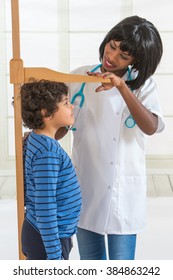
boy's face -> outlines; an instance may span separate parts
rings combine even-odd
[[[51,124],[55,127],[58,128],[62,127],[69,126],[73,125],[75,119],[74,116],[74,107],[70,102],[68,98],[68,96],[64,95],[62,98],[61,103],[60,101],[57,105],[58,108],[56,112],[55,112],[50,120]]]

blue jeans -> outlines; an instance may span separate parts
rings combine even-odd
[[[100,234],[96,233],[80,228],[78,228],[77,239],[79,249],[80,259],[83,260],[106,260],[107,258],[106,253],[105,240],[105,236]],[[134,260],[135,256],[136,240],[136,234],[128,235],[107,234],[108,246],[109,261],[110,260]]]

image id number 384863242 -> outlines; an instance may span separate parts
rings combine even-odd
[[[125,275],[123,276],[130,275],[143,275],[148,276],[146,275],[159,276],[160,274],[160,268],[158,267],[139,267],[141,266],[135,267],[127,267],[129,266],[123,267],[123,266],[121,267],[107,267],[107,269],[106,274],[109,275]]]

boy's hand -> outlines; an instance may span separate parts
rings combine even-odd
[[[26,139],[27,139],[30,133],[31,132],[25,132],[23,137],[22,138],[23,146]]]

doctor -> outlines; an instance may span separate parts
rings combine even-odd
[[[111,79],[111,84],[85,84],[83,90],[85,101],[77,119],[76,118],[72,156],[82,191],[83,203],[77,237],[79,248],[80,258],[85,260],[124,259],[135,259],[136,238],[137,233],[143,231],[145,224],[146,190],[145,147],[147,136],[162,131],[164,127],[155,83],[152,77],[161,59],[162,53],[162,44],[160,36],[154,25],[145,19],[136,16],[132,16],[125,19],[111,29],[105,37],[99,48],[101,65],[93,72],[96,65],[81,67],[72,72],[76,74],[85,74],[107,77]],[[70,84],[70,94],[71,98],[79,91],[81,84]],[[106,256],[105,241],[108,242],[108,256]],[[77,98],[76,105],[80,102]]]

